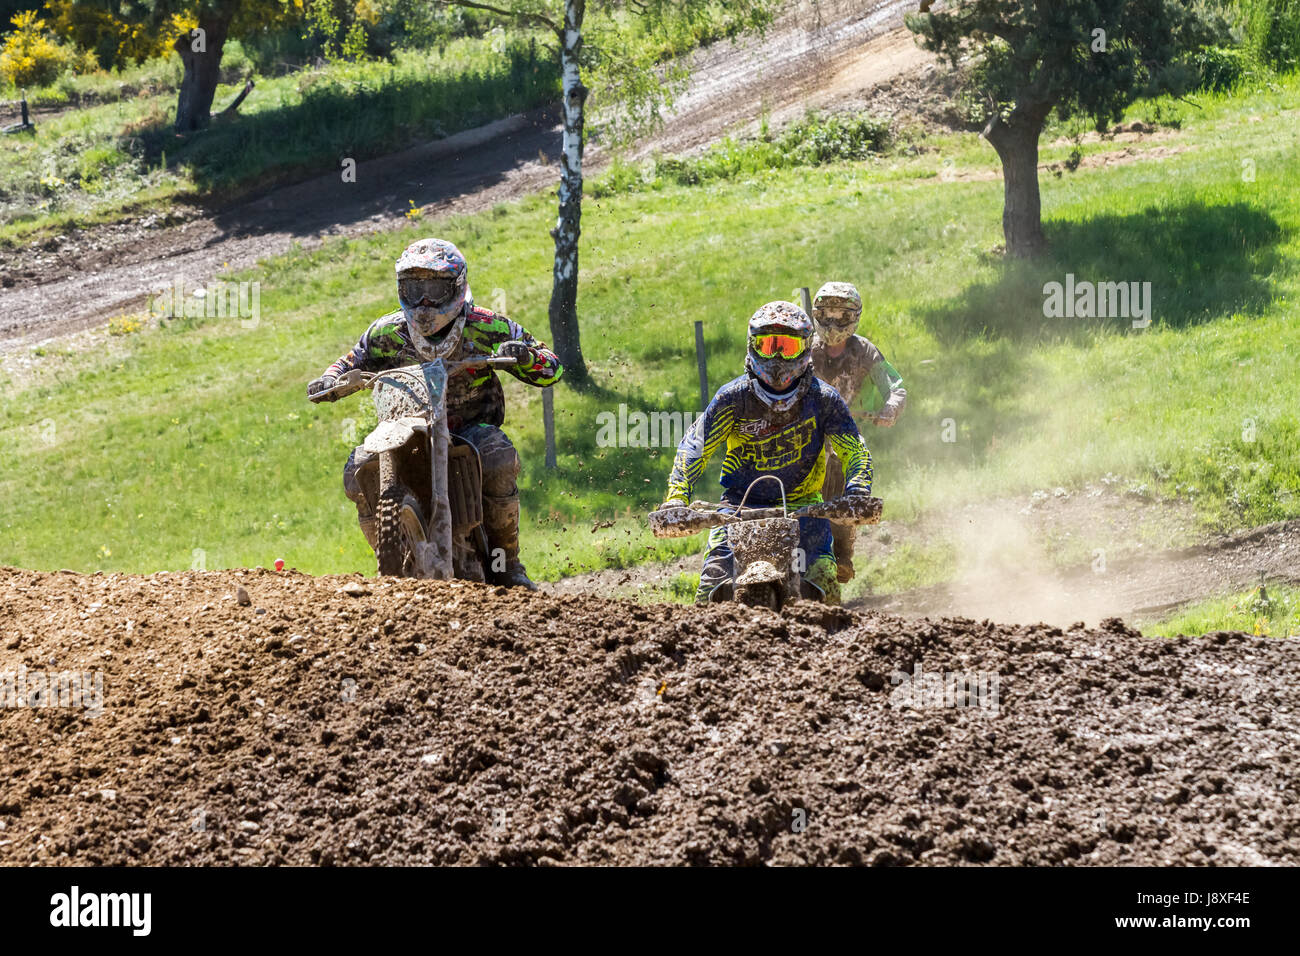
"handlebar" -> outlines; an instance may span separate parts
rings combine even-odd
[[[352,369],[338,377],[334,386],[308,396],[309,400],[316,403],[348,396],[362,390],[372,388],[381,378],[397,369],[376,373],[367,372],[359,369]],[[484,356],[469,359],[443,362],[444,367],[449,375],[467,368],[482,367],[505,369],[517,366],[519,363],[513,358],[502,356]]]
[[[718,509],[735,507],[699,501],[679,507],[661,509],[649,513],[648,519],[653,536],[662,538],[690,536],[701,531],[737,522],[786,517],[793,518],[824,518],[838,522],[855,525],[879,523],[883,509],[883,499],[862,495],[847,495],[830,501],[810,504],[791,512],[775,507],[739,509],[729,514]]]

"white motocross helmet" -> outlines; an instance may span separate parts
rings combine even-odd
[[[811,354],[809,350],[814,327],[808,316],[795,304],[785,301],[773,301],[762,306],[749,320],[746,364],[753,393],[774,412],[782,412],[794,407],[803,397],[811,383]]]
[[[455,245],[447,240],[429,238],[419,240],[406,248],[395,264],[399,301],[414,347],[424,360],[430,361],[450,355],[457,347],[472,300],[467,277],[467,262]]]

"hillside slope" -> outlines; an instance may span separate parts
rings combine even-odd
[[[557,182],[560,131],[555,110],[541,109],[358,164],[355,182],[343,182],[336,168],[213,215],[185,215],[173,225],[154,216],[61,236],[41,247],[17,251],[2,273],[7,285],[0,293],[0,351],[103,323],[111,316],[142,306],[147,296],[181,279],[195,289],[225,272],[250,267],[297,244],[312,248],[327,236],[358,235],[404,227],[412,205],[436,213],[470,213],[547,188]],[[871,64],[861,84],[880,82],[929,58],[896,31],[909,2],[880,0],[864,5],[838,1],[818,4],[814,14],[799,7],[782,18],[767,37],[717,43],[696,55],[694,81],[662,129],[638,145],[632,155],[688,150],[717,139],[732,129],[754,124],[765,109],[787,114],[823,103],[828,93],[855,90],[853,67]],[[609,159],[597,145],[586,154],[589,173],[600,169]]]

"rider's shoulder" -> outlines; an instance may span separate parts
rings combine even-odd
[[[814,375],[809,386],[808,395],[810,400],[826,403],[844,402],[843,396],[830,382]]]
[[[366,330],[370,337],[398,335],[405,334],[407,326],[406,319],[401,309],[396,311],[386,314],[374,320]]]
[[[466,314],[465,333],[472,338],[491,336],[509,338],[511,334],[511,322],[506,316],[486,308],[475,305],[470,307]]]
[[[861,335],[854,335],[849,341],[849,346],[855,356],[874,362],[883,358],[881,351],[871,340]]]
[[[481,306],[473,305],[467,311],[467,324],[490,325],[494,323],[505,323],[509,321],[506,316]]]
[[[750,375],[745,372],[723,385],[715,395],[715,400],[733,401],[747,394],[750,389]]]

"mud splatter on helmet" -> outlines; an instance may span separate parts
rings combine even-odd
[[[848,282],[827,282],[819,289],[813,301],[812,318],[818,337],[825,345],[836,347],[843,344],[856,332],[862,311],[861,297],[856,288]]]
[[[775,301],[764,305],[749,319],[746,367],[751,375],[755,394],[773,410],[782,411],[792,407],[802,395],[810,381],[812,322],[802,309],[789,301]]]
[[[433,238],[417,240],[406,248],[395,264],[400,306],[417,345],[423,353],[434,347],[430,340],[437,337],[464,316],[471,297],[467,277],[467,262],[455,245],[449,241]]]

